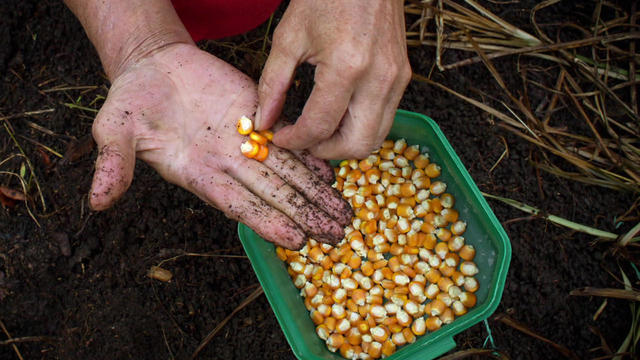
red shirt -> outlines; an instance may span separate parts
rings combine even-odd
[[[269,18],[279,5],[282,0],[171,0],[177,13],[195,42],[204,39],[216,39],[246,32],[256,27]]]

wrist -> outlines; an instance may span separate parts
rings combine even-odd
[[[94,45],[99,55],[108,78],[112,80],[122,73],[129,67],[169,45],[178,43],[193,44],[192,39],[182,24],[169,0],[110,0],[106,2],[101,0],[64,0],[81,22],[88,36]]]

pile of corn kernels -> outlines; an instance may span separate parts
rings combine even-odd
[[[464,241],[466,223],[458,218],[453,195],[446,192],[447,184],[437,179],[441,172],[440,166],[430,161],[428,154],[421,152],[418,145],[408,146],[404,138],[395,141],[386,140],[380,149],[364,160],[343,160],[336,169],[336,181],[333,185],[351,205],[355,214],[351,224],[345,228],[345,238],[335,246],[320,243],[312,239],[298,252],[277,247],[276,252],[279,258],[288,264],[288,271],[296,287],[300,289],[318,336],[323,340],[330,351],[338,351],[346,359],[373,359],[390,356],[401,346],[415,342],[417,337],[437,330],[465,313],[477,303],[475,293],[480,285],[474,276],[479,272],[474,260],[475,248]]]

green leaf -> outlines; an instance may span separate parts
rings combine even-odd
[[[24,180],[26,180],[26,166],[24,162],[20,164],[21,165],[19,173],[20,177]]]

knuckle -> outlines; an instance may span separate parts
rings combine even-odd
[[[314,124],[311,130],[315,138],[323,140],[330,138],[333,134],[335,129],[331,128],[329,124],[325,122],[320,121],[315,123]]]
[[[399,75],[399,79],[403,86],[407,86],[411,80],[412,76],[412,70],[408,60],[406,60],[403,64],[400,70]]]
[[[358,51],[358,49],[351,47],[343,47],[338,53],[336,61],[336,65],[344,69],[344,74],[348,76],[355,77],[360,77],[369,68],[370,60],[371,59],[367,53],[363,51]]]

